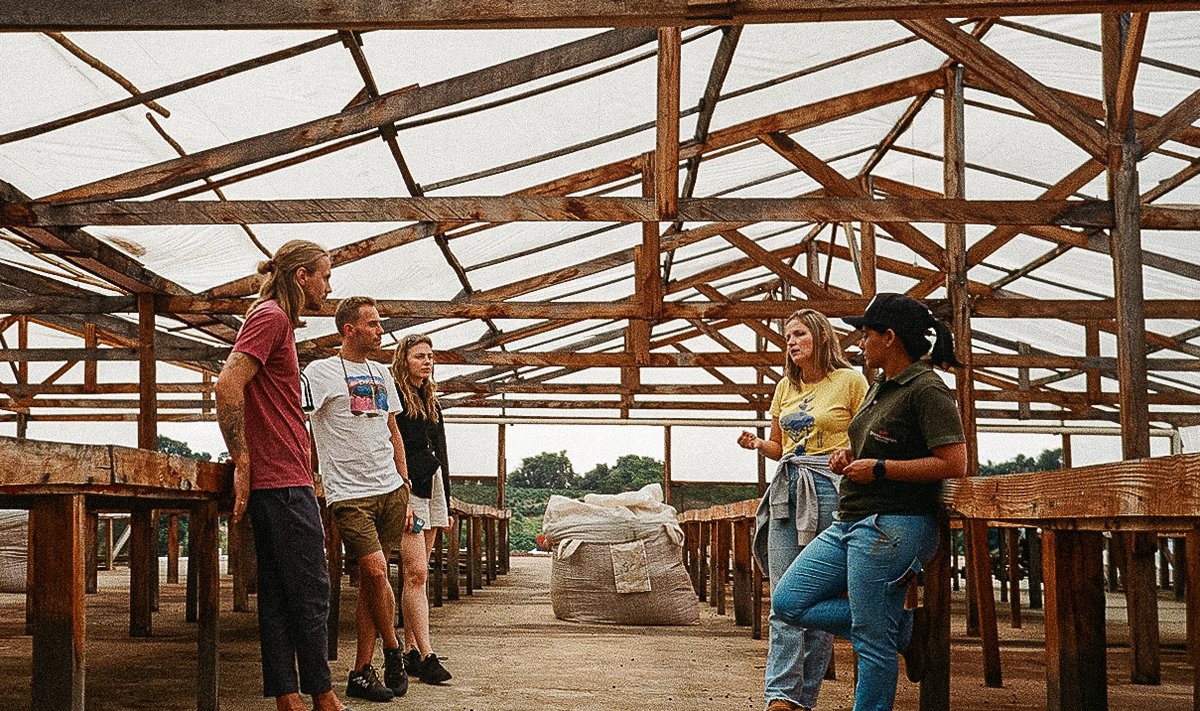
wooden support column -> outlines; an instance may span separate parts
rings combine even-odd
[[[950,711],[950,626],[951,604],[950,579],[950,552],[951,538],[948,520],[942,518],[939,522],[939,543],[937,551],[926,567],[924,575],[924,604],[928,611],[930,623],[928,637],[924,642],[927,646],[926,671],[920,686],[919,711]]]
[[[218,691],[219,671],[218,655],[219,639],[219,602],[220,596],[219,573],[218,515],[216,501],[204,501],[193,506],[189,518],[189,569],[195,568],[198,614],[197,641],[197,711],[219,711]]]
[[[250,612],[249,595],[251,588],[250,583],[254,575],[256,557],[254,547],[253,531],[248,517],[244,517],[236,526],[231,519],[228,526],[229,570],[232,577],[233,599],[232,604],[234,612]]]
[[[168,584],[179,584],[179,564],[180,550],[179,527],[179,515],[171,512],[168,516],[167,541],[167,571],[166,575]]]
[[[730,520],[717,520],[716,525],[716,543],[717,553],[714,567],[715,575],[714,580],[716,592],[716,602],[717,614],[722,615],[727,614],[726,599],[726,584],[729,576],[730,556],[732,545],[732,526]]]
[[[877,290],[877,266],[876,233],[874,223],[864,222],[860,228],[860,269],[859,278],[862,295],[867,298],[873,297]]]
[[[764,575],[758,564],[757,560],[751,555],[751,562],[752,569],[751,590],[752,600],[751,621],[752,639],[762,639],[763,625],[763,595]],[[833,660],[831,656],[830,666],[833,667]],[[753,538],[750,542],[753,546]]]
[[[947,289],[953,315],[953,328],[957,357],[963,366],[955,371],[956,391],[966,439],[968,477],[978,474],[978,453],[972,370],[972,341],[971,308],[968,288],[966,230],[963,224],[947,224],[945,228],[946,238],[946,269]],[[996,688],[1002,685],[994,600],[986,522],[967,520],[963,522],[965,538],[969,539],[967,564],[969,581],[977,611],[983,650],[985,684]],[[962,66],[954,63],[946,71],[944,110],[944,192],[948,199],[962,199],[965,195],[965,139]]]
[[[138,349],[139,359],[139,403],[138,426],[138,448],[154,451],[157,449],[157,401],[155,326],[154,293],[142,293],[138,295],[139,337]]]
[[[699,553],[697,561],[697,593],[700,601],[704,602],[709,599],[708,590],[709,557],[713,554],[710,549],[711,541],[711,522],[698,522],[698,545]]]
[[[1029,564],[1028,592],[1030,610],[1043,608],[1042,597],[1042,584],[1043,578],[1042,567],[1043,563],[1042,540],[1040,530],[1033,528],[1026,528],[1026,537],[1028,546]]]
[[[84,543],[86,574],[86,581],[85,592],[89,594],[96,593],[98,588],[98,562],[97,546],[99,517],[96,512],[88,511],[85,527],[86,539]]]
[[[437,528],[435,532],[433,554],[433,568],[431,576],[433,591],[433,607],[441,607],[444,603],[444,588],[446,576],[445,567],[446,556],[445,549],[447,538],[445,529]]]
[[[1150,454],[1146,333],[1141,240],[1141,201],[1137,162],[1142,155],[1129,106],[1141,46],[1129,47],[1131,15],[1102,15],[1102,56],[1108,148],[1108,186],[1113,208],[1114,226],[1110,232],[1117,308],[1117,368],[1123,460],[1147,458]],[[1157,546],[1153,533],[1119,534],[1124,552],[1124,582],[1131,639],[1131,681],[1136,684],[1156,684],[1160,682],[1158,610],[1155,586],[1153,552]]]
[[[1105,608],[1103,577],[1101,573],[1102,535],[1097,532],[1062,531],[1048,530],[1044,532],[1045,577],[1046,581],[1045,623],[1047,687],[1047,711],[1104,711],[1107,707]]]
[[[447,532],[446,557],[446,595],[448,600],[454,601],[460,598],[460,576],[459,572],[460,558],[459,554],[461,542],[461,533],[463,521],[463,515],[456,515]]]
[[[492,517],[488,517],[484,519],[486,527],[486,569],[485,580],[488,585],[492,584],[495,580],[497,575],[497,543],[496,539],[498,531],[498,520]]]
[[[97,361],[93,360],[86,360],[84,363],[84,390],[87,392],[95,392],[97,388]],[[88,349],[94,349],[98,347],[96,324],[89,322],[84,325],[84,346]]]
[[[1193,710],[1200,711],[1200,584],[1193,584],[1193,581],[1200,581],[1200,526],[1195,526],[1188,531],[1186,541],[1186,559],[1184,563],[1188,583],[1186,587],[1186,633],[1188,657],[1193,669]]]
[[[674,506],[674,498],[672,492],[672,455],[671,426],[667,425],[663,427],[664,437],[664,456],[663,479],[663,487],[664,499],[667,504]]]
[[[753,534],[753,521],[749,519],[737,519],[732,523],[733,548],[733,572],[732,576],[735,625],[749,626],[752,620],[751,585],[751,570],[752,566],[751,546]]]
[[[1008,595],[1010,606],[1010,624],[1012,628],[1019,630],[1022,626],[1020,591],[1020,555],[1019,538],[1020,528],[1005,528],[1004,532],[1008,556]]]
[[[656,126],[656,148],[654,155],[655,199],[657,216],[660,221],[673,221],[678,213],[679,171],[679,143],[681,27],[659,27],[658,32],[657,115]],[[657,262],[657,251],[653,256]]]
[[[84,597],[85,581],[84,529],[86,524],[85,503],[81,494],[37,498],[32,509],[31,525],[35,545],[29,565],[37,570],[28,597],[34,606],[32,652],[31,711],[83,711],[85,694],[86,618]]]
[[[130,520],[132,533],[130,539],[130,637],[149,637],[152,633],[152,616],[153,596],[152,577],[157,577],[157,559],[154,549],[156,544],[153,512],[144,508],[133,510]]]
[[[498,424],[497,459],[496,508],[503,509],[506,505],[506,435],[507,427],[504,423]]]

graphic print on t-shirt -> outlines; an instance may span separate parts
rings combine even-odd
[[[791,440],[797,442],[795,453],[802,455],[806,453],[806,445],[815,423],[815,419],[811,411],[813,396],[809,395],[800,400],[797,411],[781,415],[778,420],[781,428]]]
[[[388,401],[387,394],[382,377],[370,373],[370,375],[347,375],[345,379],[349,393],[351,411],[355,413],[388,412]]]

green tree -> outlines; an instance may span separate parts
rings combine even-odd
[[[582,488],[599,493],[617,493],[637,490],[650,483],[662,483],[664,467],[663,462],[647,456],[629,454],[620,456],[612,467],[602,463],[584,475],[582,481]]]
[[[203,461],[212,461],[212,454],[205,452],[194,452],[187,443],[161,435],[157,436],[157,451],[168,454],[172,454]]]
[[[1045,450],[1035,457],[1028,457],[1022,454],[1017,454],[1013,459],[996,463],[989,461],[985,464],[980,464],[980,474],[984,476],[1054,470],[1062,468],[1062,448]]]
[[[508,481],[511,486],[534,488],[572,488],[578,484],[579,479],[564,450],[556,453],[546,452],[533,456],[524,458],[520,467],[510,473]]]

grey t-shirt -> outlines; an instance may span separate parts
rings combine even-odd
[[[854,458],[909,460],[931,456],[933,448],[965,441],[959,409],[951,392],[927,361],[919,360],[890,380],[877,379],[866,395],[864,402],[848,426]],[[853,520],[876,514],[933,515],[940,509],[941,482],[912,482],[887,479],[860,484],[844,477],[839,491],[839,519]]]

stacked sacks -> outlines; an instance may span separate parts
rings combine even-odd
[[[662,487],[653,483],[638,491],[612,495],[589,494],[581,501],[555,495],[548,501],[542,529],[553,552],[551,595],[555,616],[566,621],[639,625],[671,625],[698,624],[699,604],[682,560],[683,533],[673,508],[663,503]]]

